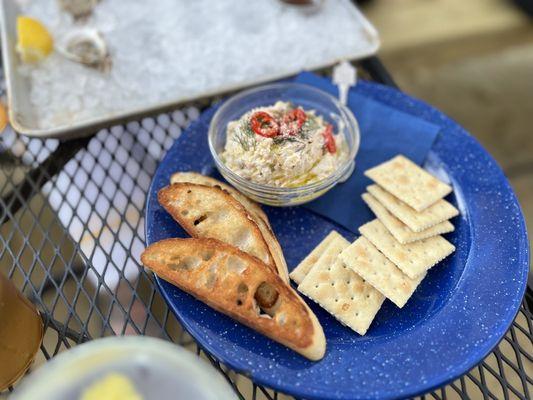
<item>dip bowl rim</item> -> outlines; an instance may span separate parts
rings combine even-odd
[[[217,110],[210,122],[208,133],[208,143],[210,152],[218,170],[227,181],[253,199],[265,204],[282,206],[301,204],[312,200],[320,196],[340,182],[344,182],[351,174],[360,144],[360,131],[356,118],[349,108],[341,104],[339,100],[328,93],[309,85],[291,82],[275,83],[260,86],[240,92],[226,100]],[[225,165],[215,147],[215,142],[222,129],[226,132],[227,126],[220,127],[220,121],[225,114],[231,110],[235,109],[236,105],[249,97],[254,96],[261,92],[274,91],[280,91],[286,89],[296,89],[304,92],[308,92],[309,96],[317,96],[325,101],[331,102],[335,110],[334,115],[344,126],[343,132],[345,136],[350,136],[352,145],[350,146],[350,140],[346,140],[348,147],[348,154],[333,173],[323,179],[305,185],[293,187],[281,187],[272,185],[256,183],[244,178]],[[250,108],[239,107],[240,115],[244,115]]]

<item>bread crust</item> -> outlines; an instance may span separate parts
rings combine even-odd
[[[228,192],[233,197],[243,205],[253,217],[257,217],[260,219],[270,228],[269,220],[267,216],[258,204],[241,193],[233,187],[214,178],[191,171],[187,171],[185,172],[177,172],[172,175],[170,179],[170,184],[177,183],[193,183],[213,187],[217,187]]]
[[[259,259],[219,240],[202,238],[190,238],[188,239],[167,239],[150,245],[141,256],[142,263],[161,277],[210,306],[312,360],[319,360],[324,356],[326,344],[323,331],[315,315],[293,289]],[[261,310],[255,297],[259,285],[269,285],[269,292],[276,291],[278,295],[274,306],[266,310]]]

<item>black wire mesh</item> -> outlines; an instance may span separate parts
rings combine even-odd
[[[180,326],[155,288],[151,275],[144,270],[139,262],[140,253],[144,247],[144,229],[143,208],[150,180],[160,159],[185,127],[198,116],[203,104],[198,103],[155,116],[102,130],[93,137],[71,141],[28,139],[8,129],[0,137],[0,268],[41,310],[45,326],[45,336],[36,365],[40,364],[66,349],[91,339],[110,335],[139,334],[162,337],[177,343],[204,357],[223,374],[242,399],[274,399],[288,397],[255,384],[225,367],[199,347]],[[527,302],[533,300],[529,291],[514,323],[496,350],[477,367],[453,383],[425,396],[437,399],[460,398],[506,399],[510,398],[529,399],[533,381],[532,314]],[[363,63],[373,77],[390,84],[392,80],[384,74],[377,58]]]

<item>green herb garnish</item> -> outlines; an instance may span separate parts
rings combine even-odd
[[[255,148],[256,143],[255,134],[252,129],[250,125],[249,121],[246,120],[241,122],[239,126],[236,128],[234,136],[233,135],[234,140],[238,142],[245,151],[247,151],[251,148]]]
[[[309,137],[310,133],[314,131],[319,128],[319,124],[316,116],[312,114],[307,114],[307,118],[299,131],[299,136],[304,139],[306,139]]]

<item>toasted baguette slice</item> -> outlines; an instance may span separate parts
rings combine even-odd
[[[258,204],[245,196],[234,188],[214,178],[197,173],[188,171],[189,172],[177,172],[172,175],[170,179],[170,183],[192,183],[204,185],[206,186],[217,187],[228,192],[233,197],[242,204],[253,217],[257,217],[265,222],[264,223],[270,227],[270,224],[267,216]]]
[[[261,219],[257,219],[256,222],[266,242],[269,249],[270,253],[273,258],[278,274],[282,279],[285,283],[289,284],[289,278],[288,267],[286,261],[284,257],[283,251],[275,235],[269,226],[264,223]]]
[[[303,300],[276,274],[258,259],[218,240],[189,238],[190,239],[167,239],[150,245],[141,256],[142,263],[164,279],[212,307],[312,360],[320,360],[324,355],[326,346],[324,333],[316,317]]]
[[[171,215],[191,236],[199,238],[213,238],[232,245],[258,258],[266,264],[277,273],[277,268],[268,246],[257,224],[246,210],[243,205],[221,189],[207,186],[189,183],[176,183],[161,189],[158,193],[158,201]]]
[[[194,172],[178,172],[171,175],[170,183],[194,183],[221,189],[226,192],[243,205],[257,225],[261,232],[266,242],[279,274],[285,282],[289,282],[288,268],[280,245],[271,228],[268,218],[259,205],[242,194],[232,187],[211,177],[202,175]]]

